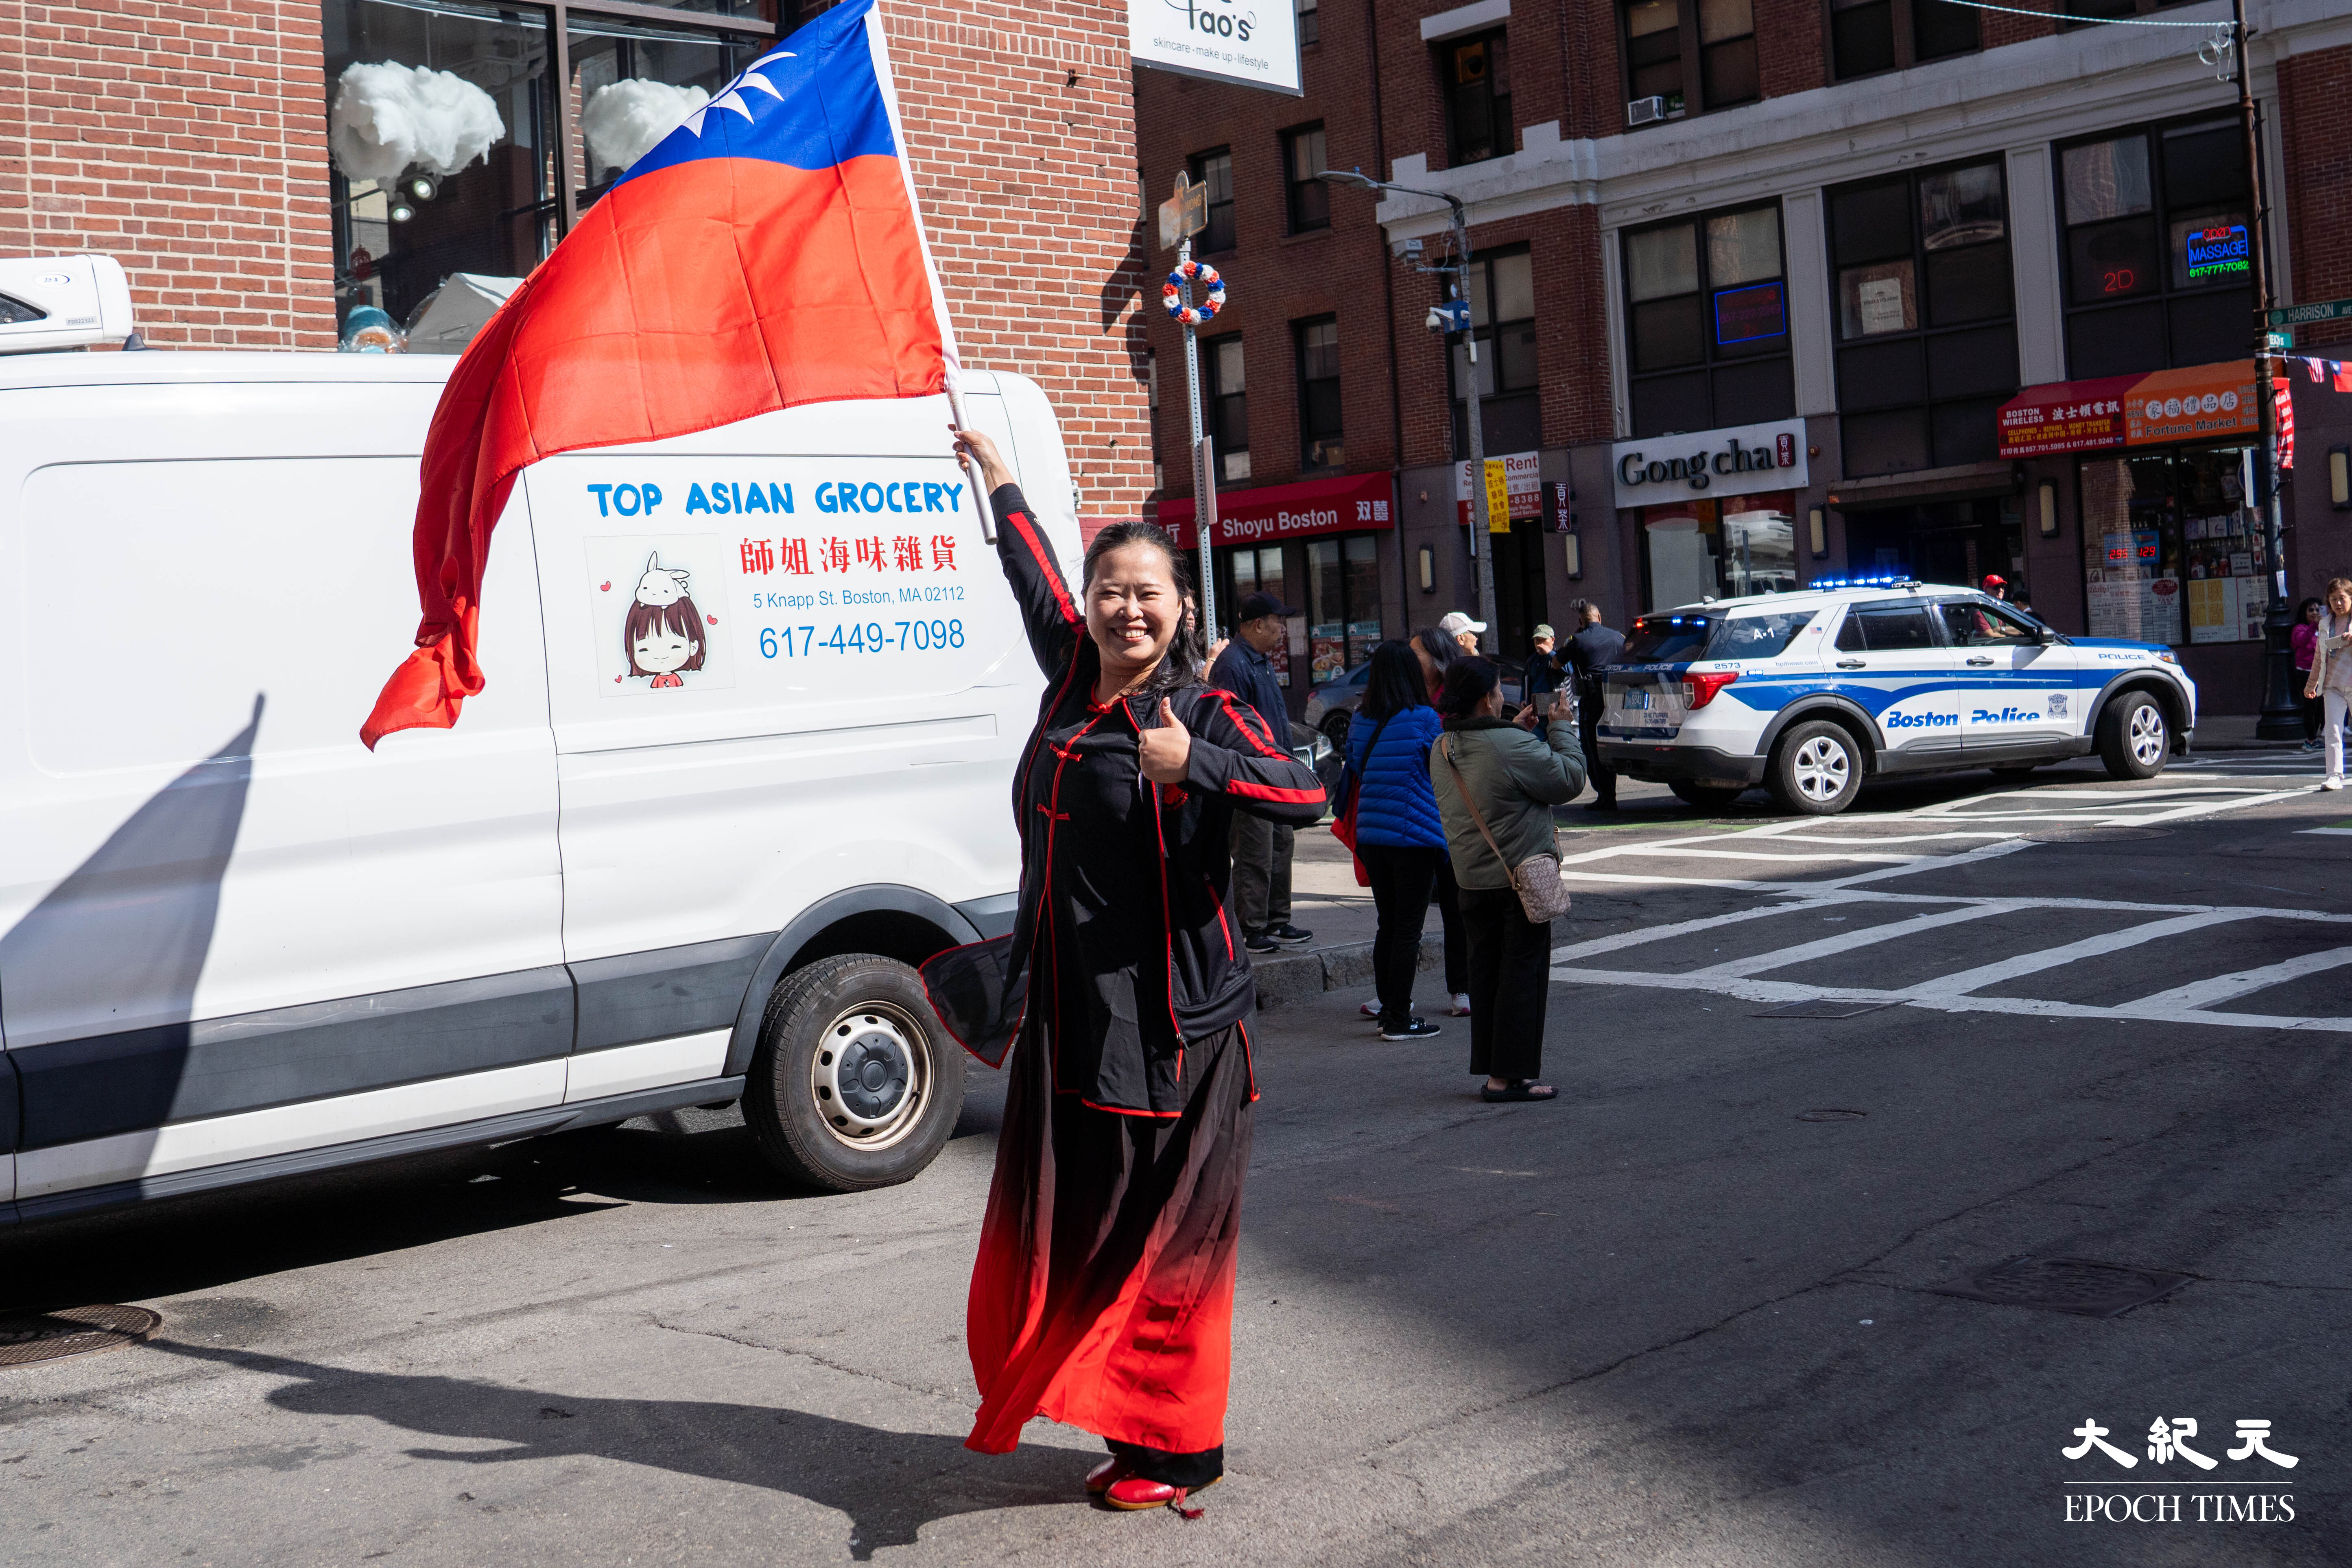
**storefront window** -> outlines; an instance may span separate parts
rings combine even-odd
[[[1728,598],[1791,591],[1799,588],[1792,492],[1782,491],[1645,509],[1643,521],[1649,607],[1662,609],[1696,603],[1706,597]]]
[[[2085,535],[2085,575],[2091,634],[2179,645],[2260,640],[2268,606],[2270,569],[2257,514],[2246,504],[2243,448],[2162,451],[2123,458],[2084,458],[2080,470]]]
[[[706,102],[756,56],[758,44],[663,25],[587,16],[572,12],[568,41],[580,130],[578,161],[573,164],[579,207],[583,210],[604,194],[625,170],[681,121]]]
[[[376,0],[330,0],[323,14],[339,327],[350,327],[353,310],[372,306],[402,324],[453,271],[513,278],[529,272],[553,245],[557,232],[548,33],[544,13],[436,0],[429,7]]]
[[[1476,367],[1486,449],[1489,454],[1531,449],[1540,445],[1541,432],[1532,256],[1522,247],[1475,258],[1467,274],[1467,295],[1478,352]],[[1473,369],[1465,342],[1453,339],[1450,366],[1456,459],[1468,456],[1467,395]]]
[[[1780,209],[1769,205],[1628,231],[1622,237],[1633,436],[1643,437],[1787,417],[1794,412]]]
[[[1312,683],[1319,684],[1367,661],[1381,637],[1378,539],[1371,534],[1309,540],[1307,546],[1308,636]]]
[[[1231,547],[1219,553],[1216,559],[1225,584],[1220,590],[1220,605],[1229,616],[1237,612],[1242,600],[1253,593],[1265,592],[1287,604],[1283,546]],[[1279,684],[1287,689],[1292,683],[1287,637],[1268,655]]]

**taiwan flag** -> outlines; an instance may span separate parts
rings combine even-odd
[[[934,395],[952,389],[958,360],[906,162],[883,32],[871,0],[847,0],[783,40],[632,165],[475,337],[447,382],[425,442],[413,552],[423,614],[414,653],[393,673],[360,733],[367,746],[403,728],[452,726],[465,698],[484,689],[476,656],[479,590],[491,534],[520,469],[554,453],[688,434],[809,402]]]

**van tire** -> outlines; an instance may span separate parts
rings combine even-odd
[[[819,961],[784,977],[770,999],[747,1079],[741,1108],[761,1155],[779,1173],[820,1190],[845,1193],[905,1183],[926,1168],[950,1138],[961,1109],[964,1088],[963,1055],[932,1011],[919,973],[904,963],[874,954],[846,954]],[[844,1081],[843,1071],[862,1062],[866,1070]]]
[[[2117,779],[2148,779],[2164,772],[2170,742],[2169,731],[2160,704],[2144,689],[2126,692],[2109,703],[2100,718],[2097,732],[2098,750],[2108,775]]]
[[[1674,795],[1687,805],[1700,809],[1716,810],[1729,806],[1746,793],[1745,787],[1705,784],[1686,780],[1669,781],[1669,788]]]
[[[1790,813],[1810,816],[1835,815],[1849,806],[1858,794],[1865,763],[1854,737],[1839,723],[1823,720],[1801,721],[1782,735],[1773,751],[1767,769],[1766,788],[1780,807]]]

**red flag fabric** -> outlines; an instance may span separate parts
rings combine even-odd
[[[869,0],[854,0],[824,14],[759,60],[634,165],[514,292],[467,349],[443,393],[425,440],[413,552],[422,613],[414,652],[395,669],[360,732],[365,745],[407,727],[449,727],[486,680],[476,657],[481,582],[492,533],[521,468],[559,452],[682,435],[814,401],[935,395],[950,385],[955,353],[904,160],[880,25]]]

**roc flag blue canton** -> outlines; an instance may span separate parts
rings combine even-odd
[[[490,535],[520,468],[559,452],[682,435],[813,401],[934,395],[950,389],[957,359],[907,164],[884,37],[871,0],[846,0],[768,51],[628,170],[476,336],[446,384],[426,439],[413,546],[423,615],[415,650],[393,675],[361,732],[367,745],[401,728],[449,726],[485,681],[475,657],[480,582]]]

